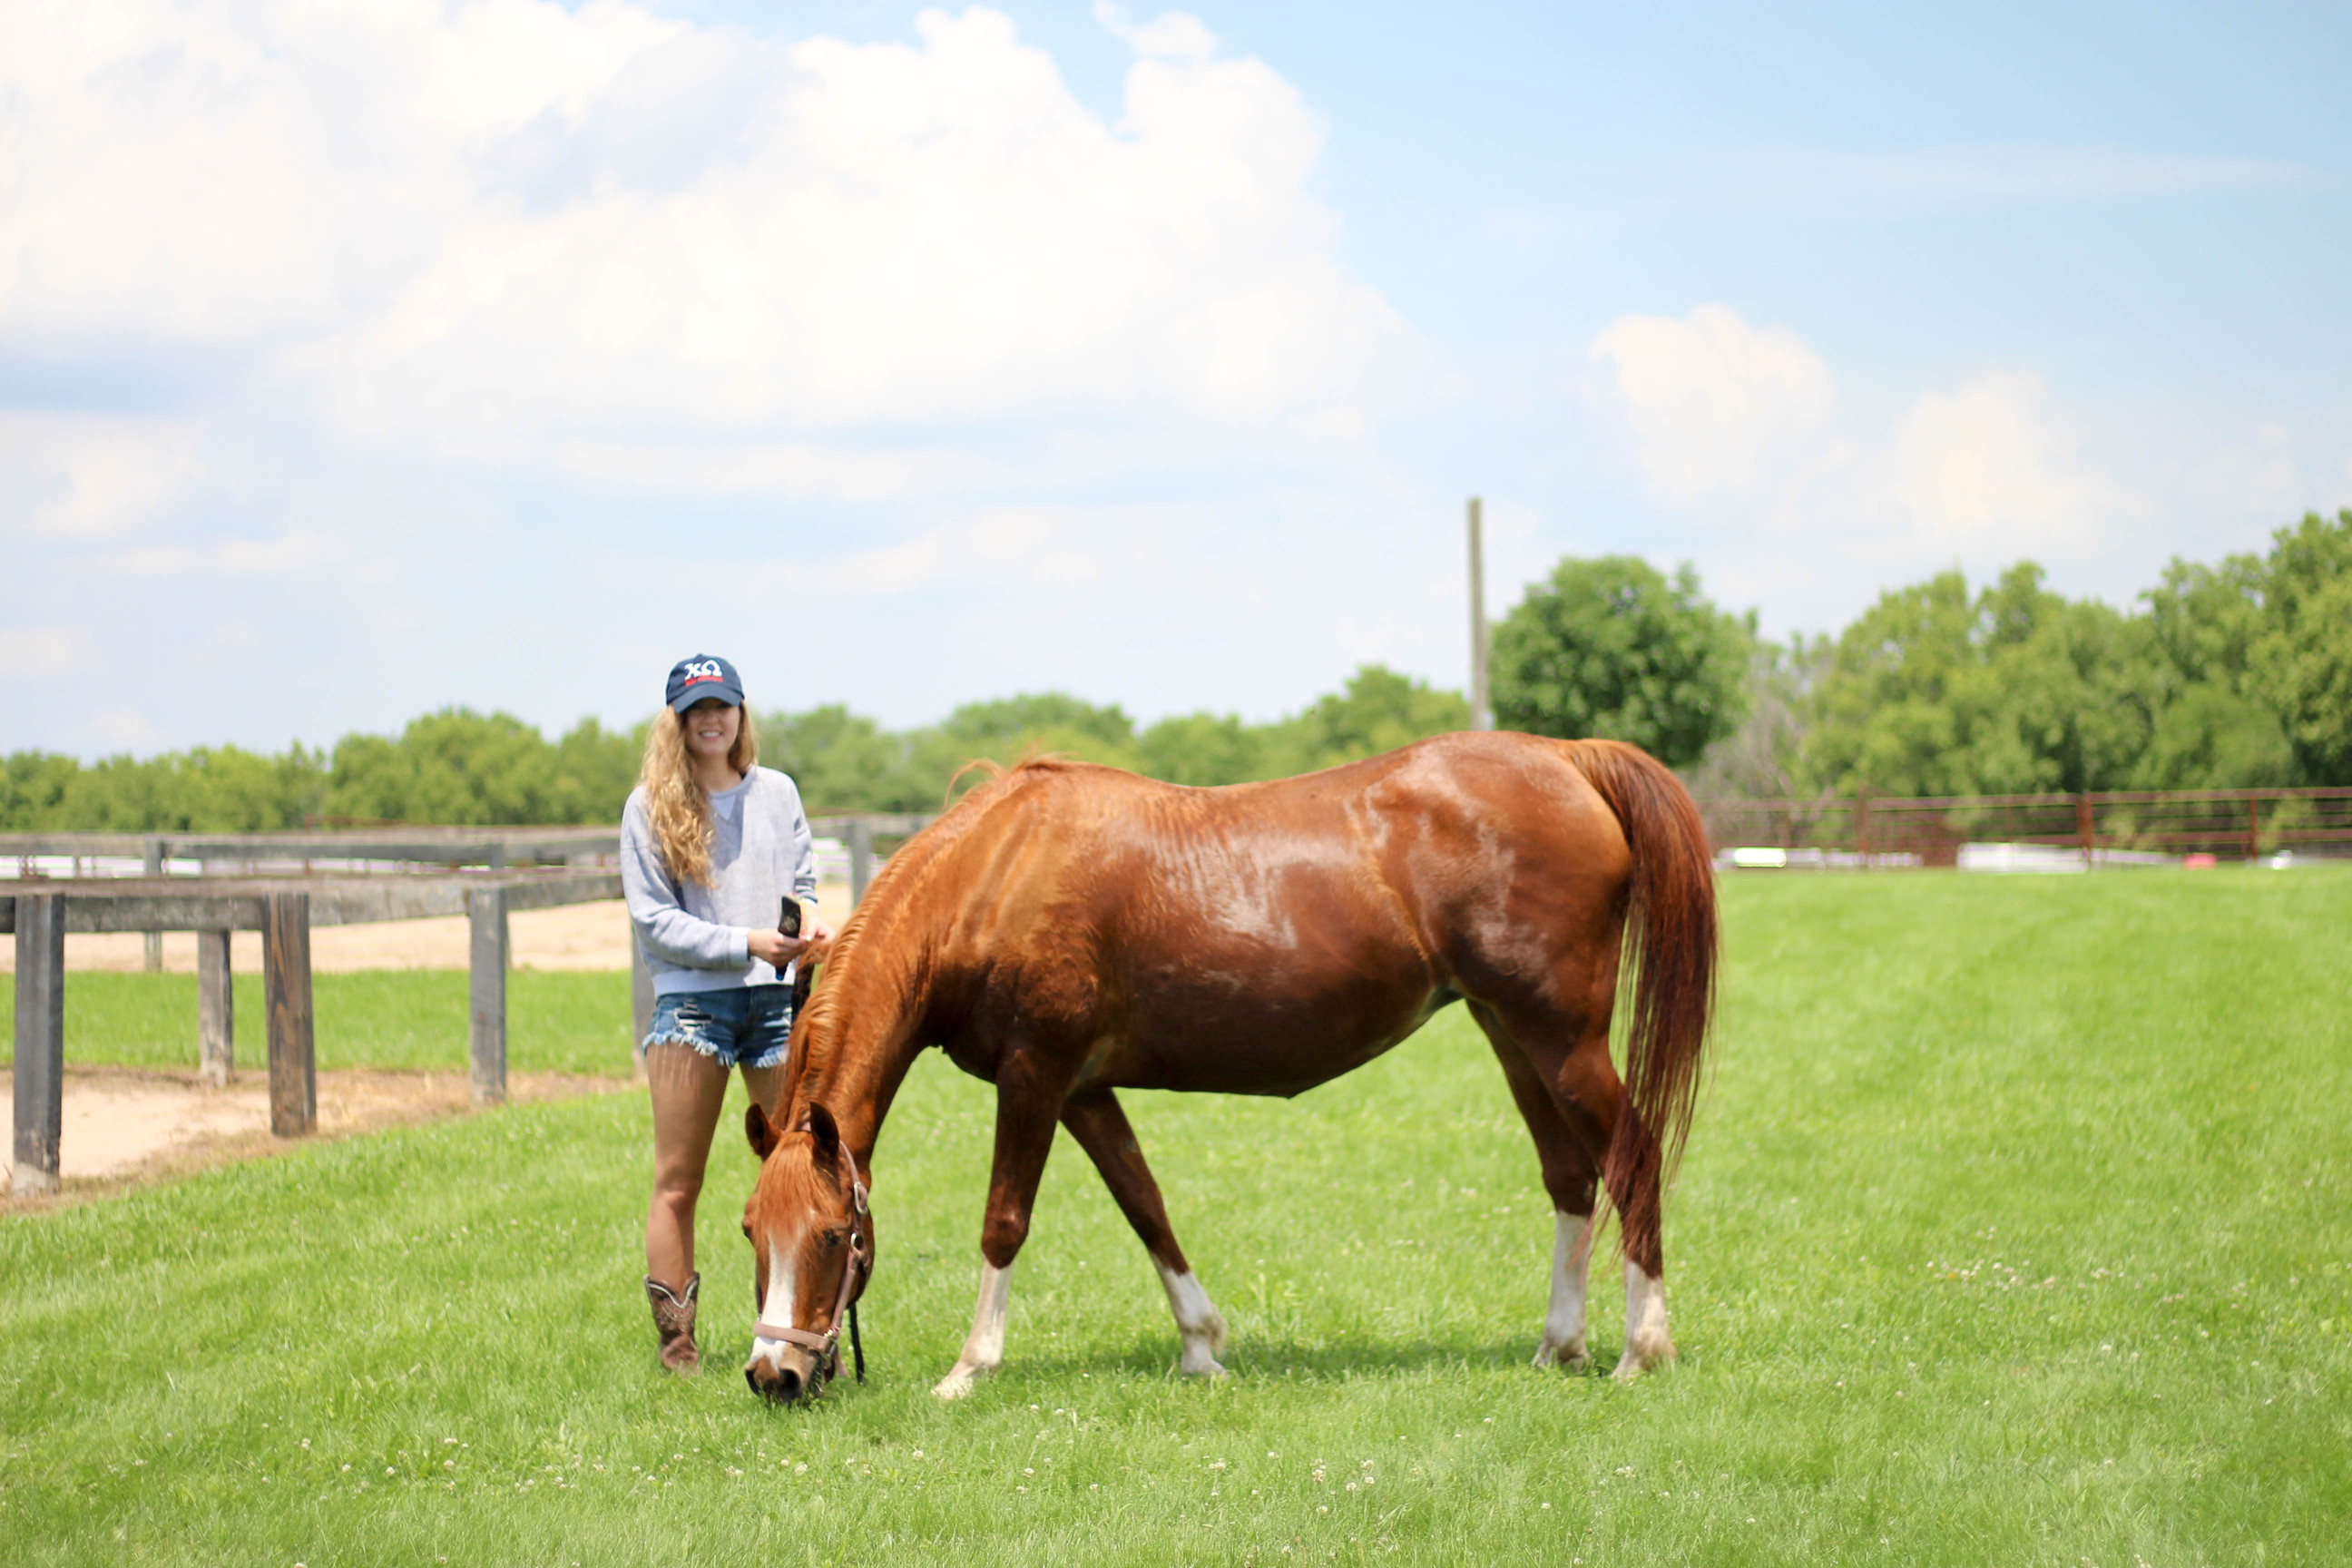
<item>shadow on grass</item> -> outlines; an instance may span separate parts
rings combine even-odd
[[[1339,1384],[1385,1376],[1408,1378],[1440,1373],[1488,1375],[1511,1371],[1561,1377],[1604,1376],[1615,1366],[1615,1355],[1598,1354],[1584,1372],[1532,1367],[1533,1336],[1504,1336],[1469,1344],[1387,1341],[1367,1337],[1309,1341],[1235,1337],[1219,1358],[1234,1378],[1245,1381]],[[1178,1339],[1172,1330],[1163,1338],[1141,1335],[1122,1347],[1105,1347],[1087,1352],[1022,1352],[1017,1345],[1010,1349],[1002,1376],[1062,1379],[1087,1373],[1181,1382]]]

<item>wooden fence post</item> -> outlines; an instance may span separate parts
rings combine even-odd
[[[2076,796],[2076,821],[2078,842],[2086,870],[2095,865],[2095,834],[2093,801],[2090,793],[2084,791]]]
[[[146,973],[156,973],[163,971],[163,931],[151,931],[143,933],[143,965]],[[163,839],[149,837],[144,842],[143,870],[147,878],[162,877],[163,870]]]
[[[10,1188],[17,1194],[56,1192],[60,1180],[65,899],[62,895],[19,893],[15,898],[14,1142]]]
[[[232,934],[228,930],[199,931],[195,933],[199,985],[199,1026],[200,1071],[204,1081],[215,1087],[226,1087],[234,1075],[234,1005],[231,953]]]
[[[851,821],[848,829],[853,909],[861,903],[872,879],[873,858],[872,828],[869,820],[860,817]]]
[[[470,933],[469,1055],[473,1100],[478,1107],[502,1104],[507,1097],[507,977],[509,943],[506,890],[503,887],[470,888],[466,892]]]
[[[2259,823],[2257,796],[2248,795],[2247,804],[2246,852],[2249,862],[2259,858]]]
[[[304,893],[266,894],[263,937],[272,1133],[280,1137],[297,1137],[315,1131],[317,1123],[315,1041],[310,946],[309,895]]]

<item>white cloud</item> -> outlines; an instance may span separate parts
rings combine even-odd
[[[1282,426],[1342,435],[1402,328],[1379,295],[1338,260],[1339,222],[1308,188],[1323,131],[1290,85],[1256,59],[1223,58],[1199,21],[1178,14],[1121,30],[1135,53],[1115,125],[1076,100],[1050,58],[990,9],[921,13],[915,44],[772,43],[604,0],[572,10],[529,0],[394,4],[130,0],[111,6],[8,7],[0,39],[0,348],[64,358],[117,348],[224,347],[256,357],[349,436],[470,457],[573,465],[603,447],[676,457],[719,435],[751,455],[689,458],[688,484],[863,497],[892,492],[846,456],[820,456],[809,432],[1031,417]]]
[[[0,628],[0,679],[45,679],[89,670],[94,665],[94,645],[89,628],[80,624],[16,628]]]
[[[1993,370],[1950,391],[1925,393],[1904,417],[1895,436],[1888,491],[1937,543],[1965,550],[1972,556],[2030,555],[2039,558],[2087,554],[2129,501],[2117,489],[2079,459],[2046,384],[2031,372]]]
[[[88,731],[103,744],[122,750],[158,749],[166,742],[167,737],[137,709],[128,707],[97,713],[88,724]]]
[[[186,419],[0,410],[0,510],[24,520],[26,531],[36,536],[91,540],[113,538],[138,530],[181,500],[205,472],[198,426]]]
[[[893,595],[908,594],[950,580],[1030,593],[1083,588],[1113,578],[1128,584],[1168,569],[1167,541],[1203,522],[1199,509],[1184,506],[1137,505],[1103,506],[1001,505],[982,508],[963,521],[929,530],[908,541],[826,558],[777,560],[751,566],[738,577],[740,592],[755,598],[783,593]]]
[[[795,441],[740,445],[623,443],[574,441],[561,444],[556,454],[561,467],[585,479],[651,490],[689,489],[718,493],[761,493],[783,499],[823,497],[854,500],[875,500],[921,495],[1007,478],[1005,464],[950,449],[859,451]]]
[[[1639,460],[1651,486],[1666,500],[1687,504],[1719,492],[1754,489],[1787,466],[1796,449],[1820,433],[1835,406],[1835,387],[1826,363],[1794,332],[1783,326],[1751,327],[1727,305],[1704,303],[1682,319],[1632,314],[1616,320],[1593,341],[1590,357],[1610,366],[1611,390],[1636,439]]]
[[[376,304],[433,254],[468,195],[467,159],[546,114],[575,116],[634,59],[685,28],[625,5],[590,4],[575,13],[531,0],[484,0],[449,5],[111,0],[101,5],[26,3],[0,8],[0,340],[55,352],[101,344],[237,346],[337,325]]]
[[[1950,388],[1920,393],[1885,430],[1857,434],[1839,412],[1832,374],[1821,356],[1787,327],[1751,328],[1729,306],[1705,304],[1683,319],[1629,315],[1596,337],[1590,355],[1607,365],[1647,484],[1660,498],[1684,507],[1704,502],[1780,552],[1793,540],[1906,570],[1962,559],[1981,568],[2026,556],[2045,561],[2089,556],[2145,506],[2084,457],[2072,416],[2038,375],[2024,370],[1986,370]]]
[[[1771,155],[1796,169],[1805,169],[1825,177],[1940,195],[2053,201],[2085,200],[2307,183],[2316,178],[2312,171],[2289,163],[2252,160],[2141,153],[2118,149],[2034,146],[1984,146],[1944,149],[1903,155],[1809,153]]]
[[[252,621],[241,616],[232,616],[217,622],[209,633],[183,654],[183,661],[193,668],[202,669],[213,668],[223,655],[259,646],[261,638],[260,629]]]
[[[237,575],[274,575],[299,573],[342,559],[351,553],[350,542],[341,536],[297,530],[286,531],[272,539],[231,538],[210,544],[153,544],[88,558],[76,564],[108,574],[138,577],[163,577],[211,573]]]

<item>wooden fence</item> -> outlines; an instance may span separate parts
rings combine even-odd
[[[2286,853],[2298,858],[2352,856],[2352,788],[2168,792],[2116,792],[1916,798],[1871,795],[1812,799],[1705,800],[1698,805],[1717,853],[1753,848],[1821,852],[1856,865],[1948,867],[1957,864],[1964,844],[2022,844],[2080,851],[2088,864],[2204,855],[2241,862]]]
[[[309,945],[312,927],[465,914],[469,919],[469,1068],[478,1104],[504,1100],[511,912],[620,898],[618,831],[611,828],[377,828],[323,832],[162,835],[0,833],[0,858],[16,859],[18,877],[0,879],[0,935],[13,935],[16,955],[13,1189],[21,1193],[56,1190],[62,1118],[64,939],[68,932],[145,932],[149,969],[160,969],[163,931],[195,931],[198,953],[197,1057],[205,1080],[224,1085],[235,1068],[235,1026],[228,960],[232,931],[262,933],[272,1131],[289,1138],[316,1130],[316,1072]],[[814,819],[817,833],[846,840],[854,900],[861,900],[872,876],[877,841],[907,837],[932,820],[929,816],[876,815]],[[633,1009],[636,1037],[643,1037],[653,1008],[652,982],[632,932]],[[68,876],[38,875],[42,861],[65,861]],[[139,875],[97,874],[136,860]],[[167,874],[194,861],[194,875]]]

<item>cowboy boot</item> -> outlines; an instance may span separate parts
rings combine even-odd
[[[647,1275],[645,1284],[656,1325],[660,1337],[659,1358],[664,1366],[681,1374],[698,1371],[698,1352],[694,1336],[699,1282],[698,1272],[690,1276],[682,1292],[675,1292],[660,1281]]]

